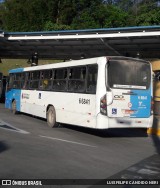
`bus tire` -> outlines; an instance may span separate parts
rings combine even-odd
[[[49,127],[53,128],[57,127],[56,119],[56,115],[55,108],[52,106],[50,106],[47,112],[47,123]]]
[[[11,109],[13,114],[17,114],[18,113],[16,109],[16,100],[13,100],[12,103],[12,108]]]

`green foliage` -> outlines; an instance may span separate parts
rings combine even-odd
[[[146,25],[159,25],[160,21],[160,8],[157,0],[91,0],[29,0],[6,0],[0,4],[0,29],[7,31],[36,31],[59,30],[82,29],[94,28],[115,27],[135,26]]]
[[[104,25],[104,27],[125,27],[127,24],[127,20],[129,16],[129,14],[118,7],[111,5],[110,5],[106,7],[106,17]]]
[[[89,28],[87,29],[92,28],[98,28],[99,26],[96,22],[94,18],[91,16],[90,15],[90,11],[86,10],[80,13],[82,14],[80,16],[75,18],[74,20],[73,18],[72,27],[75,29],[84,29]]]
[[[43,0],[33,0],[35,1],[26,0],[20,1],[22,0],[6,0],[4,4],[5,9],[4,12],[3,18],[4,24],[4,28],[9,31],[30,31],[41,30],[43,21],[46,19],[46,15],[44,10],[46,9],[45,1]]]
[[[145,3],[140,5],[137,12],[136,23],[136,25],[159,25],[160,23],[160,9],[154,1],[145,1]]]
[[[68,30],[72,28],[68,25],[54,23],[50,21],[47,21],[44,26],[43,30],[47,31],[58,30]]]

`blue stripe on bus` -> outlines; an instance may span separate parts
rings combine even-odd
[[[14,73],[23,72],[24,70],[24,68],[16,68],[18,69],[13,69],[8,72],[10,73]]]
[[[132,90],[132,92],[136,95],[132,95],[131,94],[130,101],[132,105],[130,109],[135,111],[136,112],[129,117],[143,118],[146,118],[150,116],[151,108],[151,95],[150,97],[151,92],[151,88],[147,89],[149,90]]]
[[[6,93],[5,107],[11,109],[12,107],[12,101],[15,100],[16,100],[16,110],[19,111],[20,111],[20,108],[21,104],[20,106],[21,102],[21,90],[19,89],[13,89],[9,91]]]
[[[10,91],[9,89],[6,93],[5,100],[5,107],[10,109],[12,108],[12,104],[13,100],[16,100],[16,110],[19,111],[20,111],[21,101],[21,90],[19,89],[11,89]],[[16,68],[18,69],[13,69],[8,72],[11,73],[18,73],[18,72],[20,73],[24,71],[24,68]]]

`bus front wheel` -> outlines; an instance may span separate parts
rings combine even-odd
[[[12,103],[12,109],[11,109],[13,114],[17,114],[16,105],[16,101],[15,99]]]
[[[57,127],[56,120],[56,115],[55,108],[52,106],[50,106],[47,112],[47,123],[51,128],[56,127]]]

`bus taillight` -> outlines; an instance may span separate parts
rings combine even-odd
[[[100,111],[103,115],[107,115],[107,106],[106,95],[104,95],[100,100]]]

